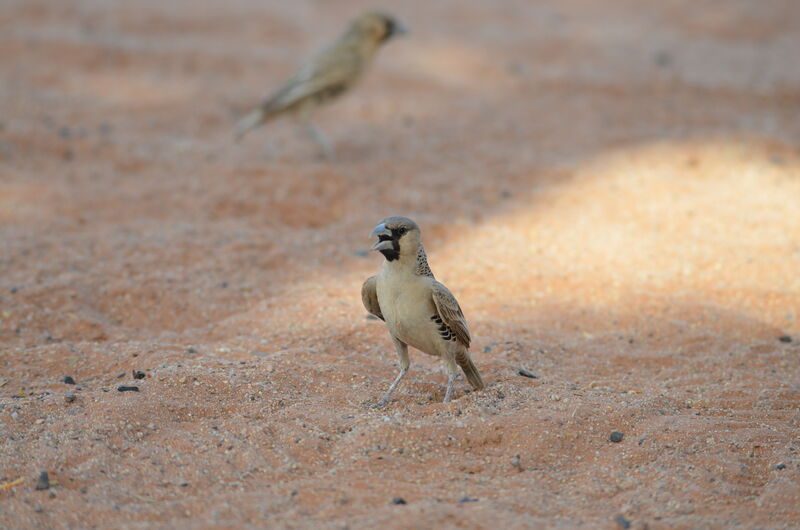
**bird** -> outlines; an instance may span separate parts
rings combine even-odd
[[[458,366],[462,369],[470,385],[476,390],[484,389],[485,384],[468,351],[471,339],[466,320],[456,299],[446,286],[436,280],[428,264],[418,225],[410,218],[396,216],[383,219],[372,231],[371,236],[379,238],[371,248],[385,257],[380,273],[367,279],[362,286],[362,300],[367,312],[385,322],[400,360],[400,371],[381,399],[371,406],[377,408],[383,407],[409,370],[410,360],[408,353],[409,345],[425,353],[442,358],[448,374],[444,403],[451,401]]]
[[[332,156],[333,152],[329,142],[310,120],[313,109],[336,99],[355,85],[370,64],[377,50],[393,37],[407,33],[405,26],[389,14],[378,12],[367,12],[354,19],[344,33],[332,44],[306,62],[278,89],[257,108],[240,119],[236,125],[235,136],[238,141],[248,132],[274,118],[284,114],[296,114],[304,122],[312,137],[322,149],[325,156]]]

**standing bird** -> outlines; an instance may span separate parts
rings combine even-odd
[[[457,372],[456,365],[460,366],[472,387],[477,390],[483,389],[485,385],[468,352],[471,339],[465,318],[456,299],[446,287],[435,279],[429,267],[422,243],[420,229],[413,220],[403,217],[389,217],[376,226],[371,235],[379,238],[372,248],[386,257],[381,272],[367,279],[362,286],[362,300],[368,312],[385,321],[400,359],[400,372],[383,397],[373,407],[381,407],[387,403],[392,393],[409,370],[408,344],[428,354],[441,357],[448,371],[448,381],[444,402],[450,401]]]
[[[406,33],[406,29],[391,16],[383,13],[370,12],[357,17],[340,38],[299,68],[291,78],[259,107],[241,119],[236,126],[237,141],[249,131],[282,114],[295,112],[304,121],[314,139],[322,148],[326,156],[332,155],[332,150],[326,138],[310,121],[310,114],[317,107],[334,99],[344,93],[356,83],[372,61],[373,57],[380,46],[394,36]]]

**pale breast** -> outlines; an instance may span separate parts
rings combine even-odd
[[[431,297],[429,279],[415,275],[407,277],[378,277],[376,288],[379,303],[388,328],[395,337],[415,348],[432,355],[441,355],[440,349],[444,344],[431,317],[437,313]]]

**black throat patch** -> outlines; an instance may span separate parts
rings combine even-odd
[[[388,261],[393,261],[399,259],[400,249],[399,243],[397,239],[392,239],[392,248],[388,249],[380,250],[380,251]]]

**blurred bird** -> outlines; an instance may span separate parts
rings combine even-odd
[[[236,126],[236,139],[241,139],[247,132],[280,115],[288,113],[298,114],[305,123],[314,139],[321,147],[326,155],[332,155],[331,147],[325,136],[310,122],[310,114],[317,106],[331,101],[344,93],[356,83],[372,61],[373,57],[380,46],[394,36],[407,33],[406,29],[391,16],[383,13],[372,12],[361,15],[352,22],[347,30],[338,40],[300,67],[285,84],[256,109],[242,118]]]
[[[446,287],[435,279],[429,267],[422,243],[420,230],[413,220],[403,217],[389,217],[376,226],[371,235],[379,237],[372,249],[382,253],[385,259],[381,272],[367,279],[362,286],[362,300],[368,312],[385,321],[400,359],[400,372],[383,397],[372,407],[381,407],[387,403],[392,393],[406,374],[410,364],[407,348],[410,345],[426,353],[442,358],[448,373],[448,382],[444,402],[450,401],[457,372],[456,366],[460,366],[472,387],[477,390],[483,389],[485,385],[468,352],[471,339],[465,318],[456,299]]]

